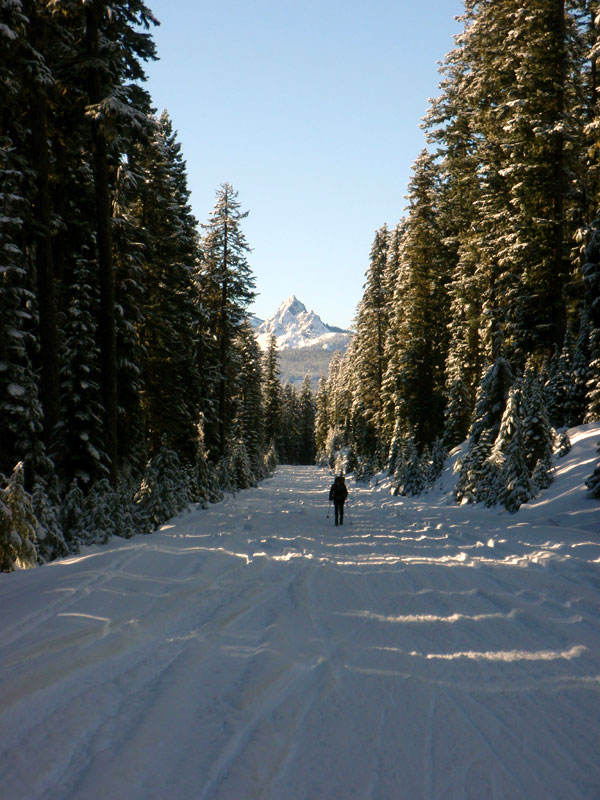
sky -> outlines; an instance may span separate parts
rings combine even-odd
[[[220,184],[232,183],[243,211],[250,211],[242,226],[252,252],[247,256],[256,280],[257,299],[249,311],[264,319],[272,314],[281,302],[293,294],[329,324],[350,327],[362,294],[374,234],[384,223],[393,228],[404,214],[412,165],[426,143],[420,123],[439,87],[439,64],[453,47],[460,25],[454,18],[464,10],[462,0],[369,0],[221,0],[209,3],[192,0],[147,0],[147,4],[161,24],[152,30],[159,60],[146,65],[148,91],[159,114],[165,108],[172,119],[187,167],[192,209],[200,224],[207,221]]]

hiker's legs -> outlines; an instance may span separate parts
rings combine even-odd
[[[344,509],[344,503],[342,502],[339,507],[339,513],[340,525],[343,525]]]
[[[340,506],[338,503],[334,503],[335,517],[335,523],[336,527],[338,525],[340,510]]]

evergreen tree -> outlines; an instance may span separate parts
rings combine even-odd
[[[105,442],[104,448],[108,456],[112,485],[116,486],[118,461],[117,434],[118,418],[115,292],[111,200],[111,159],[116,136],[138,131],[147,126],[147,97],[135,81],[144,80],[144,75],[140,61],[155,57],[155,47],[149,35],[138,30],[138,26],[149,27],[155,20],[142,0],[127,0],[110,4],[104,0],[95,0],[78,8],[74,2],[69,2],[69,11],[82,17],[81,49],[87,73],[87,114],[90,130],[90,147],[95,196],[95,220],[98,266],[99,307],[98,326],[101,360],[101,388],[104,411],[103,430]]]
[[[327,380],[323,375],[319,380],[317,392],[315,400],[315,447],[318,461],[320,460],[324,452],[329,426]]]
[[[7,483],[5,477],[0,475],[0,571],[6,572],[35,565],[37,558],[36,542],[37,538],[37,521],[34,513],[31,497],[25,489],[24,484],[24,464],[20,461],[14,469],[10,478]]]
[[[394,297],[391,327],[395,328],[394,349],[390,351],[385,380],[385,391],[392,396],[395,409],[394,417],[403,420],[406,431],[414,431],[418,449],[433,442],[442,431],[444,399],[444,365],[447,352],[447,276],[445,255],[438,217],[439,177],[433,157],[423,151],[415,163],[414,174],[409,187],[409,213],[405,224],[400,253],[400,268],[397,280],[397,292]]]
[[[94,482],[108,476],[108,457],[103,448],[103,409],[98,399],[100,384],[100,356],[97,338],[96,316],[98,301],[97,293],[91,270],[93,265],[83,256],[78,262],[76,272],[69,290],[70,301],[65,315],[64,340],[61,356],[61,403],[63,414],[57,426],[52,448],[52,455],[57,465],[61,476],[68,476],[69,482],[76,479],[89,488]]]
[[[495,439],[499,430],[510,388],[513,384],[514,378],[510,365],[503,357],[499,357],[486,371],[482,379],[477,399],[474,416],[469,435],[472,442],[477,443],[484,430],[490,431]]]
[[[486,483],[490,483],[490,472],[495,474],[493,469],[494,459],[491,464],[487,464],[500,429],[510,388],[513,382],[513,374],[505,358],[499,357],[488,369],[484,375],[479,389],[473,421],[471,427],[467,452],[461,464],[460,474],[455,491],[457,501],[479,502],[490,497]]]
[[[136,204],[136,216],[144,232],[143,313],[139,333],[144,355],[142,364],[143,386],[143,408],[150,453],[154,454],[160,449],[162,437],[165,432],[173,449],[190,464],[194,460],[196,422],[198,414],[198,383],[195,370],[195,346],[193,335],[195,312],[194,276],[198,254],[198,244],[195,228],[196,222],[190,211],[185,166],[170,120],[164,112],[156,124],[155,135],[147,146],[141,150],[134,168],[140,176],[141,189]]]
[[[568,405],[571,383],[571,376],[570,367],[572,359],[573,347],[571,333],[567,331],[561,352],[555,351],[550,363],[547,381],[544,388],[544,393],[550,422],[556,428],[568,425]]]
[[[355,354],[354,367],[356,376],[355,399],[364,411],[364,429],[370,432],[362,438],[363,455],[383,465],[383,457],[387,447],[382,440],[383,424],[382,385],[387,363],[385,351],[385,339],[389,324],[387,287],[386,283],[387,257],[389,233],[385,224],[376,234],[371,250],[369,268],[367,273],[363,296],[358,308],[353,345]]]
[[[514,431],[505,451],[501,474],[503,487],[501,491],[500,498],[508,511],[513,512],[517,511],[521,505],[536,495],[536,488],[530,477],[525,460],[522,442],[520,421],[517,416]]]
[[[522,398],[522,428],[521,432],[524,457],[527,468],[532,476],[535,470],[537,476],[536,483],[546,485],[539,488],[545,488],[552,481],[548,472],[545,478],[542,470],[549,467],[553,443],[553,432],[548,416],[543,396],[543,390],[539,376],[530,366],[526,371],[524,379]]]
[[[169,519],[184,510],[187,505],[194,500],[189,491],[189,485],[184,467],[177,453],[169,448],[165,434],[160,451],[149,461],[138,492],[136,496],[137,512],[140,516],[143,530],[150,532]]]
[[[269,340],[268,348],[264,356],[263,385],[264,429],[266,442],[274,446],[278,459],[283,446],[282,417],[282,408],[283,400],[281,386],[279,378],[280,374],[279,370],[276,340],[273,334]]]
[[[586,481],[586,485],[589,491],[593,497],[600,498],[600,460],[596,465],[594,470],[590,476]],[[600,456],[600,445],[598,449],[598,453]]]
[[[307,375],[303,382],[299,400],[299,453],[298,460],[300,464],[314,464],[316,455],[315,430],[316,406],[311,387],[310,379]]]
[[[590,422],[600,420],[600,219],[596,219],[591,227],[588,243],[585,250],[582,272],[583,276],[583,291],[584,313],[589,323],[589,337],[590,359],[586,398],[585,422]]]
[[[208,315],[208,323],[215,337],[216,378],[211,404],[213,416],[208,418],[206,435],[209,452],[214,448],[217,453],[223,457],[232,419],[232,397],[228,390],[228,382],[231,378],[231,367],[235,333],[245,319],[245,309],[255,296],[253,289],[255,282],[246,259],[249,248],[240,225],[249,213],[241,211],[236,192],[230,184],[224,183],[217,192],[217,200],[207,224],[203,225],[205,231],[201,244],[202,263],[200,274],[202,281],[202,299]]]
[[[37,522],[38,559],[43,563],[68,555],[68,549],[58,517],[58,509],[51,499],[43,482],[39,478],[34,485],[32,495],[32,502],[33,512]]]
[[[21,3],[3,3],[0,30],[0,176],[0,328],[0,471],[11,472],[17,462],[23,461],[30,473],[42,455],[43,414],[33,360],[39,321],[35,303],[34,282],[31,271],[33,227],[32,206],[36,195],[34,166],[31,162],[29,143],[30,122],[27,118],[27,86],[34,82],[41,89],[44,73],[49,80],[42,56],[29,45],[29,20]]]
[[[251,474],[250,484],[253,485],[264,477],[265,438],[262,387],[263,376],[261,363],[262,357],[260,349],[249,323],[246,321],[238,331],[237,349],[239,364],[237,371],[238,379],[238,396],[236,418],[240,437],[244,444],[249,462]]]

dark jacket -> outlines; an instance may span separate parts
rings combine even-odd
[[[343,478],[337,477],[335,480],[330,489],[329,496],[329,500],[334,502],[336,505],[344,503],[348,495],[348,491]]]

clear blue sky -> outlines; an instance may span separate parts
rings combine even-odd
[[[206,222],[220,184],[227,181],[238,191],[242,208],[250,212],[243,228],[252,251],[248,259],[256,278],[257,299],[251,310],[262,318],[269,316],[292,293],[330,324],[349,327],[360,299],[374,231],[385,223],[393,227],[403,215],[410,168],[425,142],[419,122],[428,109],[428,99],[438,94],[438,64],[453,46],[453,37],[461,28],[454,18],[463,11],[462,0],[258,0],[219,0],[210,3],[191,0],[146,0],[162,26],[152,29],[160,60],[147,66],[148,88],[158,111],[167,108],[186,158],[193,211],[200,222]]]

